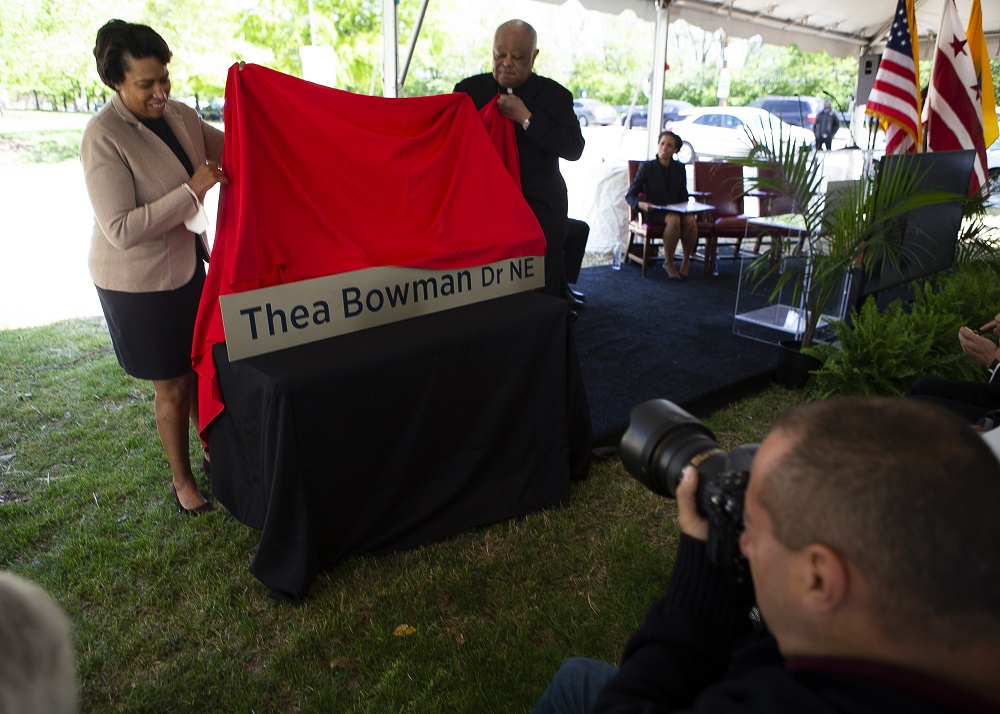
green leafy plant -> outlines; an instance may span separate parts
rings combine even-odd
[[[847,321],[834,322],[831,327],[836,336],[836,345],[816,344],[803,351],[821,360],[822,365],[813,375],[811,397],[824,398],[837,395],[858,394],[906,395],[913,381],[922,376],[936,376],[969,380],[983,379],[983,373],[979,365],[964,354],[957,341],[958,328],[964,325],[977,327],[993,318],[1000,308],[1000,285],[995,247],[992,259],[962,264],[923,283],[914,293],[913,300],[906,307],[898,300],[880,313],[872,297]]]
[[[899,300],[880,312],[873,297],[869,297],[858,312],[853,315],[850,325],[844,320],[831,324],[839,346],[818,343],[802,350],[822,361],[822,367],[813,373],[813,397],[822,398],[838,395],[882,395],[905,396],[915,379],[931,373],[943,373],[968,376],[967,365],[975,366],[957,347],[956,334],[963,321],[956,314],[929,309],[916,308],[910,313],[905,312]]]

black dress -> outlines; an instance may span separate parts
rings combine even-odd
[[[626,194],[626,202],[636,211],[640,194],[645,194],[645,201],[658,205],[688,202],[686,164],[673,160],[665,167],[655,158],[640,164],[632,183]],[[651,211],[648,220],[653,223],[664,223],[666,211]]]

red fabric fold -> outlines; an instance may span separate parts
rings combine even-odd
[[[480,116],[497,152],[514,181],[519,191],[521,190],[519,152],[514,122],[502,114],[497,106],[498,94],[479,110]]]
[[[225,340],[219,301],[221,295],[367,268],[387,265],[444,270],[472,267],[511,258],[546,254],[542,229],[510,176],[519,176],[516,164],[510,175],[470,98],[463,93],[415,98],[393,99],[363,96],[321,86],[254,65],[246,65],[241,73],[235,64],[230,68],[226,89],[224,170],[230,181],[220,195],[215,244],[196,323],[192,359],[198,378],[201,435],[224,407],[212,357],[212,345]],[[510,135],[505,160],[517,159],[513,125],[505,120]]]

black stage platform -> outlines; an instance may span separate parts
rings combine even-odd
[[[773,376],[777,358],[777,347],[733,334],[733,318],[739,278],[740,261],[720,260],[718,276],[704,276],[702,263],[692,263],[690,278],[684,282],[669,281],[661,267],[651,268],[643,280],[638,265],[624,264],[619,272],[606,265],[583,269],[575,287],[587,295],[588,303],[572,326],[591,411],[595,446],[614,445],[627,426],[631,407],[651,398],[667,398],[700,417],[766,384]]]

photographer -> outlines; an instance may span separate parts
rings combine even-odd
[[[667,595],[655,604],[626,646],[619,669],[590,660],[568,660],[537,704],[534,711],[861,712],[1000,712],[1000,464],[984,441],[957,417],[936,407],[909,400],[852,397],[815,402],[789,412],[774,427],[753,459],[743,512],[745,528],[738,542],[748,561],[760,612],[771,633],[733,651],[745,621],[740,589],[706,558],[708,523],[695,506],[699,475],[689,465],[676,489],[681,541]]]

